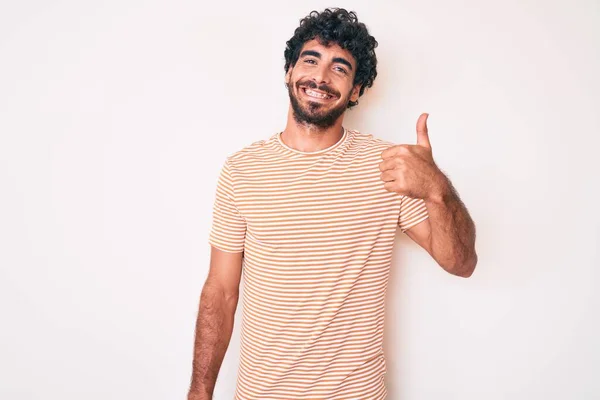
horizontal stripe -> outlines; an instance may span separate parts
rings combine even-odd
[[[329,148],[317,153],[305,153],[286,147],[276,133],[268,139],[255,142],[227,157],[218,178],[209,242],[213,247],[230,252],[243,252],[243,275],[244,282],[240,358],[235,394],[237,400],[274,399],[384,399],[387,394],[384,381],[386,365],[383,353],[384,307],[395,233],[399,227],[403,232],[428,218],[425,202],[385,190],[380,174],[381,153],[394,144],[353,130],[345,130],[342,139]]]

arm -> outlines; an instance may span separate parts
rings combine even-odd
[[[428,251],[437,262],[447,271],[457,276],[468,277],[473,273],[477,260],[475,249],[475,226],[465,207],[451,183],[434,162],[428,132],[427,123],[428,113],[422,113],[417,122],[417,145],[395,145],[384,150],[381,155],[383,160],[379,166],[385,190],[399,193],[414,199],[423,199],[429,218],[405,231],[411,238]]]
[[[202,290],[196,328],[191,384],[188,394],[188,400],[211,400],[219,371],[231,338],[239,294],[239,284],[241,279],[243,252],[224,252],[211,245],[211,256],[209,273]]]
[[[477,263],[477,255],[475,249],[475,226],[465,206],[446,175],[440,174],[438,182],[433,187],[434,189],[430,197],[424,199],[429,214],[429,218],[406,231],[408,236],[427,251],[436,261],[440,266],[450,273],[462,277],[471,277]]]

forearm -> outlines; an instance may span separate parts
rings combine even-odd
[[[466,277],[471,275],[477,262],[477,257],[475,249],[475,226],[464,204],[448,178],[442,174],[435,190],[429,198],[425,199],[431,227],[431,248],[433,258],[446,270],[455,275]]]
[[[237,296],[228,298],[222,290],[212,286],[207,282],[202,291],[198,316],[196,326],[192,376],[188,400],[206,400],[211,399],[214,388],[221,365],[230,341],[233,328],[235,311],[237,304]]]

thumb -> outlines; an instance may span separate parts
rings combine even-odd
[[[417,145],[419,145],[431,149],[431,145],[429,140],[427,124],[427,119],[429,115],[428,113],[424,113],[420,115],[420,116],[417,122]]]

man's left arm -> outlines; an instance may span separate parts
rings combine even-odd
[[[430,217],[406,230],[407,235],[427,251],[441,267],[450,273],[463,277],[470,277],[477,263],[477,257],[475,249],[475,226],[467,210],[450,181],[441,171],[434,162],[426,123],[429,114],[424,113],[419,118],[417,124],[417,145],[402,144],[389,147],[381,153],[382,161],[379,166],[384,187],[387,191],[399,193],[414,199],[423,199]]]
[[[435,259],[437,263],[449,273],[466,278],[471,276],[477,263],[477,255],[475,249],[476,232],[474,223],[461,199],[450,181],[442,174],[436,191],[428,198],[424,199],[429,217],[422,222],[405,231],[410,238],[422,247]]]

